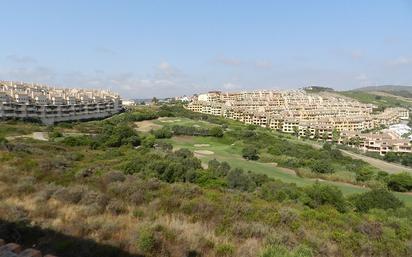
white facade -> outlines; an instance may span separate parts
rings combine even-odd
[[[0,81],[0,119],[15,118],[27,119],[29,118],[41,120],[44,124],[52,124],[56,122],[78,120],[92,119],[108,117],[122,110],[122,102],[120,96],[112,92],[100,90],[72,89],[57,89],[45,86],[21,83]]]

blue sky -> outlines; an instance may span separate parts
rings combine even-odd
[[[340,89],[347,89],[369,85],[392,84],[412,85],[412,0],[367,0],[323,1],[319,0],[261,1],[222,0],[176,1],[172,0],[156,1],[81,1],[77,0],[57,1],[0,1],[1,14],[0,69],[0,79],[30,81],[61,86],[96,88],[108,88],[120,92],[125,98],[158,96],[162,97],[195,93],[218,89],[227,90],[296,88],[309,85],[322,85]]]

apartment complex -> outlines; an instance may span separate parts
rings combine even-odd
[[[109,91],[103,90],[72,89],[54,88],[42,85],[7,81],[0,81],[0,119],[14,118],[29,119],[39,119],[45,124],[52,124],[56,122],[92,119],[103,118],[108,117],[122,110],[122,102],[119,95]]]
[[[399,123],[409,118],[409,110],[404,108],[388,108],[380,113],[374,113],[375,106],[371,104],[365,104],[348,98],[340,97],[334,94],[325,94],[325,95],[309,93],[303,90],[266,90],[261,91],[226,93],[215,91],[204,94],[200,94],[197,98],[189,103],[186,108],[192,111],[208,114],[220,116],[250,124],[269,128],[287,133],[292,133],[303,137],[312,138],[321,138],[325,140],[333,140],[334,134],[339,134],[344,131],[355,132],[367,131],[372,129]]]
[[[389,152],[408,153],[412,152],[411,145],[409,139],[401,138],[397,133],[387,130],[377,133],[363,133],[352,131],[343,131],[340,136],[340,143],[350,145],[364,151],[373,152],[383,155]]]

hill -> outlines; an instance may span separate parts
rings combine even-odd
[[[409,244],[412,237],[412,220],[409,194],[392,192],[386,189],[396,183],[407,186],[401,190],[410,190],[407,174],[388,174],[372,168],[366,163],[341,156],[335,148],[329,145],[316,149],[289,136],[217,117],[189,112],[176,104],[150,107],[141,107],[105,120],[80,123],[64,123],[51,127],[12,121],[0,123],[0,238],[21,244],[28,243],[58,256],[87,256],[159,256],[264,257],[357,256],[411,256]],[[48,134],[48,141],[22,136],[35,132],[42,132]],[[344,183],[338,179],[353,179],[354,184]],[[92,246],[98,253],[91,252],[88,246]],[[2,224],[7,224],[7,230],[3,229]]]
[[[371,86],[358,88],[351,90],[354,91],[367,91],[365,92],[376,91],[388,92],[399,91],[403,91],[412,93],[412,86],[391,85],[390,85],[384,85],[380,86]]]

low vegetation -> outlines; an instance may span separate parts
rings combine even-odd
[[[409,190],[407,175],[401,174],[397,176],[381,175],[364,163],[341,156],[331,145],[318,150],[277,133],[212,117],[190,113],[178,106],[166,106],[155,109],[142,108],[130,113],[121,114],[107,120],[75,124],[61,124],[54,127],[57,136],[47,141],[19,138],[6,140],[7,132],[0,141],[0,219],[27,226],[39,225],[75,237],[89,239],[128,252],[145,256],[246,256],[408,256],[412,254],[409,244],[412,239],[412,210],[387,189]],[[244,168],[235,167],[227,162],[210,159],[205,167],[190,149],[174,149],[168,138],[174,135],[173,124],[147,133],[138,132],[134,126],[135,120],[158,117],[183,117],[209,122],[220,129],[213,135],[208,135],[204,138],[234,145],[234,153],[250,161],[277,161],[284,166],[305,169],[310,172],[324,174],[338,173],[340,167],[359,175],[364,180],[389,181],[375,184],[373,191],[345,196],[338,188],[322,183],[299,187]],[[56,254],[63,256],[70,242],[61,241],[61,249],[56,249]],[[85,134],[78,136],[67,136],[65,131],[78,131]],[[77,256],[88,256],[87,249],[78,249]],[[117,256],[112,252],[103,253],[99,256]]]

